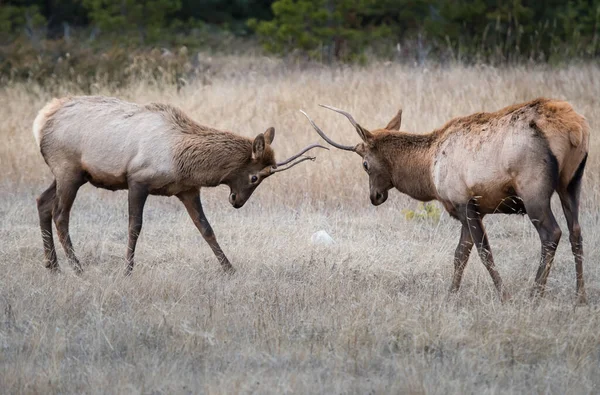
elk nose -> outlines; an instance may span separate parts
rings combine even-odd
[[[375,194],[371,194],[371,203],[376,206],[377,206],[383,203],[387,200],[387,192],[376,192]]]
[[[235,205],[236,199],[236,193],[231,193],[229,199],[230,203],[233,205]]]

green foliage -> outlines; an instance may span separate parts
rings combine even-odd
[[[369,18],[376,10],[376,0],[361,0],[357,1],[347,0],[336,1],[328,0],[280,0],[273,3],[272,7],[274,19],[270,21],[249,20],[249,26],[256,30],[264,46],[268,51],[278,53],[287,53],[298,49],[314,57],[330,59],[357,60],[356,56],[372,41],[390,35],[392,30],[384,23],[374,24],[369,22]]]
[[[46,19],[40,12],[38,5],[19,4],[21,3],[2,5],[0,2],[0,34],[8,35],[20,29],[36,29],[43,28],[46,23]]]
[[[416,210],[405,209],[402,211],[405,216],[406,220],[429,220],[434,222],[438,222],[441,215],[441,211],[439,207],[434,203],[419,203]]]
[[[317,0],[276,0],[272,7],[274,18],[268,21],[249,20],[249,26],[255,30],[265,49],[271,52],[284,54],[299,50],[311,56],[322,56],[323,48],[336,58],[342,60],[352,59],[364,53],[366,47],[372,48],[380,44],[386,45],[391,56],[396,43],[403,43],[404,51],[395,55],[403,57],[407,51],[426,57],[430,53],[440,57],[449,56],[462,60],[486,60],[509,61],[521,59],[547,60],[556,57],[586,56],[593,57],[600,55],[600,0],[551,0],[544,2],[529,0],[512,0],[499,2],[494,0],[383,0],[379,1]]]
[[[201,21],[206,24],[220,27],[233,32],[238,35],[247,35],[249,32],[246,21],[253,18],[260,20],[270,19],[272,15],[270,8],[272,1],[268,0],[182,0],[182,6],[176,15],[177,19],[184,21],[192,20]]]
[[[77,45],[69,45],[64,40],[49,41],[45,43],[44,51],[40,52],[27,43],[26,39],[20,38],[10,45],[0,46],[0,86],[13,81],[28,81],[40,86],[44,86],[50,89],[70,83],[88,93],[97,84],[116,87],[124,86],[131,82],[140,80],[171,85],[178,84],[181,78],[194,78],[198,72],[203,75],[208,67],[199,62],[195,65],[191,64],[193,54],[189,54],[185,46],[166,54],[158,49],[149,50],[141,48],[113,46],[106,49],[100,49]]]
[[[114,32],[122,34],[133,28],[140,33],[139,38],[143,41],[155,41],[159,38],[162,31],[167,25],[169,21],[169,16],[181,8],[181,0],[83,0],[83,4],[89,11],[89,17],[92,22],[105,31]]]
[[[72,34],[89,37],[89,42],[113,42],[123,46],[201,46],[217,35],[223,35],[221,46],[226,49],[232,36],[245,37],[254,33],[266,51],[276,54],[302,56],[326,62],[339,61],[364,62],[370,57],[393,59],[407,62],[452,59],[465,62],[561,61],[576,58],[595,58],[600,56],[600,0],[451,0],[143,0],[0,0],[0,43],[4,45],[24,37],[38,52],[43,50],[43,39],[70,39]]]
[[[439,42],[444,38],[455,56],[470,58],[476,57],[493,58],[508,61],[519,58],[546,59],[557,53],[563,53],[567,56],[580,55],[596,55],[600,53],[597,41],[600,25],[600,0],[557,1],[539,2],[524,0],[512,0],[504,2],[495,2],[488,0],[480,0],[470,1],[461,0],[454,2],[443,2],[437,7],[439,17],[436,23],[427,23],[427,31],[432,40]]]

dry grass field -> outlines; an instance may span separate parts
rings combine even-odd
[[[275,61],[255,59],[250,72],[243,65],[182,89],[141,81],[121,90],[95,85],[94,92],[140,102],[161,101],[179,106],[199,122],[253,136],[271,126],[276,127],[275,152],[280,159],[319,139],[298,109],[305,109],[337,142],[356,143],[359,137],[344,118],[317,106],[318,102],[346,109],[367,128],[383,127],[401,105],[404,109],[403,130],[425,133],[455,116],[493,110],[542,95],[568,100],[592,125],[591,153],[584,179],[581,216],[586,256],[584,266],[589,305],[575,308],[575,270],[564,219],[557,198],[553,205],[563,233],[544,299],[535,303],[528,297],[539,258],[539,238],[526,216],[488,216],[485,221],[499,271],[514,299],[501,305],[488,274],[473,252],[458,296],[447,297],[460,225],[443,213],[440,220],[406,219],[403,210],[417,208],[418,203],[394,191],[381,207],[372,207],[368,197],[368,179],[356,154],[332,150],[317,152],[318,159],[267,179],[242,209],[236,211],[227,202],[228,188],[203,189],[201,197],[220,244],[238,271],[231,277],[222,274],[219,264],[176,198],[150,197],[132,277],[124,277],[127,224],[126,192],[112,192],[83,186],[72,212],[71,235],[85,271],[79,278],[69,269],[62,250],[58,250],[62,274],[50,274],[43,266],[43,253],[35,200],[52,178],[36,147],[30,128],[36,112],[54,95],[80,92],[66,84],[55,92],[24,84],[5,85],[0,92],[0,393],[130,393],[134,394],[241,393],[474,393],[592,394],[600,392],[600,172],[598,128],[600,124],[600,67],[585,65],[563,69],[464,67],[419,69],[393,65],[374,65],[364,68],[290,70]],[[311,246],[311,234],[323,228],[337,241],[330,247]]]

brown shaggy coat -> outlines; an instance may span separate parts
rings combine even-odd
[[[536,291],[542,294],[561,233],[550,206],[550,200],[555,190],[559,194],[569,229],[571,245],[576,264],[577,290],[580,303],[585,301],[582,264],[583,250],[578,216],[581,181],[588,153],[590,129],[584,117],[575,112],[568,102],[544,98],[539,98],[529,102],[513,105],[491,113],[479,113],[453,119],[440,128],[424,135],[400,132],[401,109],[385,128],[372,131],[365,130],[347,112],[327,107],[348,117],[363,141],[355,146],[344,146],[332,141],[309,119],[319,134],[331,144],[339,148],[356,152],[363,158],[363,166],[369,175],[370,197],[374,205],[382,204],[387,198],[389,189],[394,188],[416,199],[424,201],[439,200],[450,214],[462,222],[461,238],[455,254],[455,271],[451,291],[458,291],[464,269],[473,244],[477,246],[481,258],[503,299],[509,298],[494,264],[482,219],[488,213],[527,213],[538,231],[542,244],[542,258],[536,277]]]
[[[276,172],[285,170],[311,157],[304,157],[284,168],[278,167],[271,146],[275,131],[271,128],[251,139],[198,124],[177,108],[162,104],[140,105],[109,97],[93,96],[55,98],[39,112],[34,122],[33,133],[44,159],[55,177],[55,182],[37,199],[47,267],[53,269],[58,268],[52,235],[52,220],[54,220],[59,238],[70,261],[79,273],[81,267],[74,253],[68,230],[70,210],[79,188],[87,182],[99,187],[112,190],[129,189],[129,238],[127,254],[128,273],[132,270],[136,241],[141,230],[143,208],[148,195],[175,195],[182,201],[195,224],[219,260],[225,270],[232,271],[232,267],[219,245],[201,206],[199,195],[200,188],[224,184],[230,187],[229,202],[236,208],[242,207],[262,181]],[[288,164],[316,145],[312,145],[279,165]]]

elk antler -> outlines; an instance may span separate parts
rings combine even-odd
[[[339,144],[330,139],[314,122],[303,110],[300,110],[301,113],[304,114],[318,134],[328,143],[333,146],[339,149],[350,151],[354,151],[355,153],[355,147],[351,146],[347,146]]]
[[[272,167],[270,170],[271,175],[272,174],[278,172],[284,171],[289,169],[302,162],[308,160],[314,161],[317,158],[310,156],[306,156],[301,159],[295,162],[290,165],[285,167],[277,168]]]
[[[287,159],[281,162],[276,164],[276,167],[271,167],[270,172],[271,174],[287,170],[300,163],[307,160],[312,160],[313,162],[316,158],[312,156],[304,156],[303,154],[310,150],[314,148],[322,148],[328,150],[328,148],[317,144],[312,144],[301,150],[301,151]],[[293,161],[302,156],[302,159],[298,160],[294,162],[288,166],[279,168]]]
[[[356,122],[352,116],[347,112],[337,108],[331,106],[319,104],[319,106],[326,108],[339,113],[343,115],[348,118],[348,119],[355,128],[357,131],[362,140],[366,142],[371,136],[371,133]]]
[[[314,148],[322,148],[328,150],[328,148],[320,145],[318,144],[312,144],[306,147],[296,154],[285,160],[283,162],[277,163],[277,167],[285,165],[291,162],[297,158],[301,156],[306,152]]]

